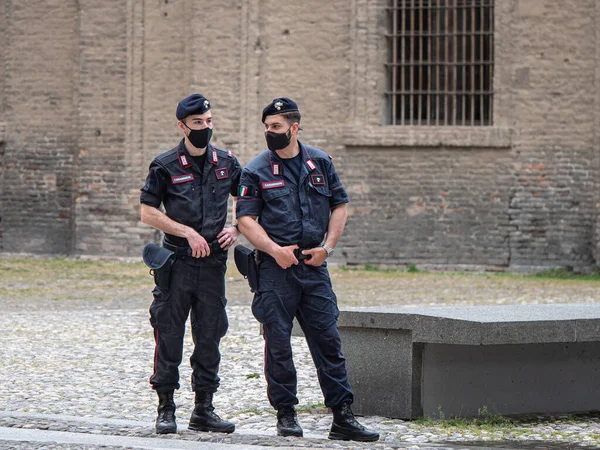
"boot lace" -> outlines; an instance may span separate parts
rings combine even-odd
[[[299,426],[296,415],[294,409],[290,408],[290,409],[286,408],[278,412],[278,420],[284,427],[289,428]]]
[[[216,413],[214,412],[214,408],[211,407],[206,409],[206,416],[211,417],[209,418],[217,422],[221,422],[223,421],[221,417]]]
[[[280,417],[280,421],[283,426],[287,428],[295,427],[297,424],[296,417],[292,414],[285,414]]]
[[[199,409],[197,404],[196,410],[196,414],[203,416],[208,419],[217,422],[221,422],[223,421],[221,417],[216,413],[214,411],[215,407],[210,404],[208,406],[201,403]]]
[[[358,422],[355,417],[349,405],[347,404],[343,404],[340,410],[340,414],[341,418],[345,419],[346,422],[352,426],[360,429],[363,430],[366,428]]]
[[[172,422],[175,420],[174,415],[175,409],[172,405],[167,405],[161,408],[160,409],[158,415],[158,422],[161,423],[167,423]]]

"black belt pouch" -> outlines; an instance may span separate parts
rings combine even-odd
[[[256,251],[248,248],[242,245],[236,245],[234,252],[234,258],[237,269],[248,281],[252,293],[258,291],[258,267],[256,259]]]
[[[172,265],[175,259],[173,252],[165,248],[149,242],[143,249],[143,258],[144,262],[150,269],[150,274],[154,276],[155,283],[161,290],[165,291],[169,289]]]

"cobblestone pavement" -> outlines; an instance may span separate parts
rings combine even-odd
[[[142,278],[128,287],[106,283],[103,289],[87,291],[81,286],[75,289],[80,295],[70,292],[71,287],[56,280],[56,289],[64,291],[64,302],[60,293],[46,291],[51,280],[41,287],[22,280],[1,278],[0,297],[4,310],[0,320],[0,427],[11,427],[139,437],[153,436],[156,396],[147,383],[152,370],[153,338],[148,319],[151,284],[144,269],[139,269]],[[415,422],[376,417],[359,418],[362,423],[381,432],[381,442],[365,444],[330,441],[326,439],[332,418],[324,406],[314,369],[304,338],[292,337],[295,361],[298,373],[299,419],[307,438],[276,438],[275,415],[267,400],[263,369],[263,344],[258,325],[250,313],[250,294],[244,281],[234,274],[228,281],[230,329],[222,343],[221,387],[215,397],[216,410],[222,416],[236,423],[236,433],[227,436],[187,431],[187,423],[193,404],[193,395],[189,386],[191,371],[187,362],[192,350],[191,336],[187,332],[181,373],[182,389],[176,393],[179,433],[171,439],[282,447],[394,449],[478,442],[551,442],[582,446],[600,446],[600,415],[571,416],[540,416],[520,419],[501,427],[452,426],[428,421]],[[590,282],[523,279],[490,275],[398,274],[383,272],[332,270],[334,286],[342,305],[399,303],[412,305],[592,302],[600,302],[599,284]],[[33,443],[28,447],[0,441],[0,448],[55,448]],[[0,260],[0,275],[7,265]],[[91,291],[97,299],[89,298]]]

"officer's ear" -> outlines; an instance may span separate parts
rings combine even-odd
[[[292,131],[297,135],[300,130],[301,130],[298,122],[294,122],[294,124],[292,126]]]
[[[180,119],[177,123],[177,128],[185,134],[186,128],[182,121]]]

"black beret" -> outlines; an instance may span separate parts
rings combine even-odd
[[[203,114],[209,110],[210,110],[210,103],[203,95],[199,94],[192,94],[179,102],[177,108],[176,113],[176,117],[178,120],[182,120],[188,116],[194,114]]]
[[[299,112],[297,104],[292,99],[285,97],[273,99],[271,103],[264,108],[262,114],[262,122],[264,123],[266,117],[268,116],[286,113],[291,112]]]

